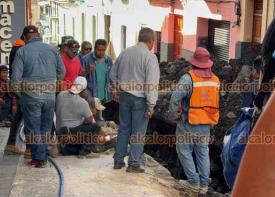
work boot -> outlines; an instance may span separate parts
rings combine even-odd
[[[184,191],[186,196],[191,197],[195,197],[199,196],[200,188],[201,187],[197,184],[194,184],[184,180],[180,180],[179,183],[182,190],[183,188],[183,192]]]
[[[121,168],[125,167],[125,162],[121,162],[115,161],[114,164],[114,169],[121,169]]]
[[[203,195],[206,195],[208,191],[208,186],[202,185],[201,184],[199,193]]]
[[[139,167],[129,166],[128,166],[126,170],[126,172],[137,173],[144,173],[145,171],[145,170]]]
[[[4,149],[5,154],[7,154],[20,155],[24,154],[24,151],[22,151],[15,145],[6,145],[5,150]]]
[[[24,158],[27,159],[31,159],[31,150],[30,149],[26,149],[24,153]]]

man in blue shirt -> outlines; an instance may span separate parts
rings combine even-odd
[[[110,82],[109,75],[110,70],[113,64],[111,57],[105,55],[105,53],[107,45],[106,41],[102,39],[98,39],[97,41],[96,39],[95,45],[94,52],[87,55],[83,57],[83,66],[85,70],[87,75],[86,76],[88,83],[87,89],[88,89],[90,96],[99,98],[101,100],[105,102],[107,102],[111,100],[110,92],[106,90],[108,90],[108,86]]]
[[[26,132],[29,133],[33,140],[26,143],[30,143],[32,160],[28,164],[32,167],[39,168],[44,167],[47,151],[47,144],[45,138],[51,131],[53,123],[55,105],[56,81],[63,79],[65,72],[64,66],[57,50],[48,44],[43,43],[39,33],[37,27],[31,25],[25,27],[23,32],[27,45],[21,48],[17,52],[12,67],[13,70],[11,78],[13,92],[17,92],[20,93],[20,102],[23,115]]]
[[[106,55],[107,42],[103,39],[96,40],[93,53],[90,53],[82,58],[82,65],[86,72],[86,76],[88,83],[87,88],[90,97],[96,97],[100,99],[106,108],[102,114],[100,113],[99,115],[102,119],[102,115],[106,120],[110,120],[118,110],[118,104],[112,100],[110,91],[108,91],[110,82],[109,74],[113,64],[112,58]]]

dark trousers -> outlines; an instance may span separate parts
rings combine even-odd
[[[106,103],[102,102],[103,104],[106,108],[103,112],[102,110],[102,115],[105,121],[113,121],[118,124],[119,124],[119,105],[118,103],[114,101],[111,101]]]
[[[11,121],[13,117],[12,116],[12,103],[11,99],[7,99],[9,100],[5,100],[5,103],[1,105],[0,106],[0,121]]]
[[[95,135],[99,135],[100,130],[100,126],[97,124],[96,123],[88,124],[83,123],[82,125],[72,128],[62,127],[59,132],[58,130],[58,135],[67,136],[78,136],[87,134],[90,136]],[[95,150],[95,144],[93,143],[78,143],[79,141],[76,143],[71,143],[65,144],[65,145],[61,150],[61,154],[64,155],[84,155],[89,153],[94,150]],[[79,140],[81,139],[76,139]]]
[[[8,141],[7,145],[15,145],[16,141],[17,134],[20,123],[23,117],[23,116],[19,102],[17,102],[17,111],[13,118],[12,123],[10,130]]]

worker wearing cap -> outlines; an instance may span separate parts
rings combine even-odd
[[[65,90],[69,89],[73,82],[78,76],[83,74],[84,73],[84,69],[83,69],[80,61],[78,57],[77,57],[79,49],[79,43],[75,40],[69,40],[65,43],[62,44],[66,46],[64,49],[63,53],[61,53],[61,57],[63,62],[65,66],[65,70],[66,70],[64,78],[64,83],[63,90]]]
[[[98,135],[100,131],[100,126],[95,123],[94,118],[89,106],[88,102],[82,97],[87,87],[87,82],[86,78],[80,76],[75,79],[70,89],[65,91],[60,92],[57,97],[56,110],[56,117],[57,115],[56,123],[56,127],[58,135],[67,135],[71,134],[76,135],[79,133],[83,133],[87,134],[91,133],[95,135]],[[85,156],[90,153],[94,146],[93,144],[85,144],[75,143],[74,145],[79,144],[80,146],[75,154],[82,156]],[[70,153],[65,153],[63,148],[62,154],[68,154]]]
[[[32,25],[24,27],[23,33],[26,42],[25,46],[20,48],[17,52],[12,66],[12,70],[11,83],[13,91],[17,91],[20,97],[20,102],[24,120],[24,125],[27,132],[32,136],[34,140],[26,143],[30,143],[32,161],[27,163],[32,167],[44,167],[47,151],[47,143],[43,140],[47,134],[52,130],[55,105],[56,85],[56,81],[64,78],[65,69],[58,52],[55,48],[47,44],[43,43],[39,33],[38,28]],[[38,136],[45,136],[43,137],[36,137]]]
[[[182,141],[177,141],[176,148],[182,166],[187,177],[187,181],[181,181],[183,187],[191,192],[204,194],[208,191],[208,186],[211,181],[210,177],[210,166],[208,142],[210,134],[210,130],[211,126],[217,124],[219,119],[219,89],[220,83],[218,78],[211,70],[213,63],[210,59],[210,55],[208,51],[202,47],[198,47],[193,55],[188,60],[192,67],[189,73],[183,75],[176,87],[176,89],[171,96],[170,107],[171,115],[173,119],[178,119],[176,134],[178,139],[185,139]],[[194,150],[195,153],[197,168],[196,167],[192,155]]]
[[[58,46],[60,54],[62,54],[69,48],[67,47],[68,41],[73,40],[75,39],[71,36],[64,36],[61,38],[61,42]]]

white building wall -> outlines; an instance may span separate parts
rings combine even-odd
[[[93,38],[93,16],[97,16],[98,12],[99,14],[99,9],[98,4],[94,3],[98,0],[93,0],[93,7],[92,7],[87,3],[82,5],[78,7],[71,7],[61,8],[59,14],[60,24],[59,24],[61,29],[60,34],[60,38],[65,35],[64,32],[64,28],[65,28],[66,35],[74,36],[74,37],[77,41],[81,43],[85,40],[92,42]],[[85,35],[83,40],[82,36],[82,13],[84,13],[85,17]],[[104,27],[103,30],[97,31],[97,35],[99,35],[104,37]],[[73,28],[73,17],[75,22],[74,29]],[[64,27],[64,24],[64,13],[65,15],[65,20],[66,22]],[[97,30],[102,29],[102,27],[97,27]],[[103,19],[103,24],[104,22],[104,17]],[[102,24],[102,21],[99,23]]]
[[[113,42],[115,53],[118,55],[121,51],[121,26],[124,25],[127,27],[126,32],[126,47],[129,47],[137,43],[138,35],[139,30],[143,27],[149,27],[156,31],[161,31],[162,24],[164,20],[165,16],[169,14],[171,8],[152,7],[148,2],[148,0],[131,0],[128,6],[122,5],[121,1],[118,1],[112,5],[111,10],[112,10],[111,19],[111,39]]]
[[[66,28],[66,35],[73,35],[72,25],[72,18],[75,17],[75,39],[81,43],[82,41],[82,27],[81,14],[85,12],[85,26],[86,24],[85,33],[85,40],[93,42],[93,16],[97,16],[97,25],[96,38],[104,38],[105,34],[104,15],[111,15],[110,34],[110,39],[113,43],[114,49],[117,56],[121,51],[121,26],[124,25],[126,26],[126,47],[136,44],[139,30],[143,27],[149,27],[156,31],[161,31],[162,24],[164,20],[165,16],[168,16],[170,12],[170,8],[165,8],[150,6],[147,0],[130,0],[129,5],[123,5],[121,1],[115,0],[111,5],[109,1],[105,1],[104,0],[105,4],[103,8],[101,0],[94,0],[92,1],[88,1],[84,4],[78,7],[74,8],[61,9],[59,13],[61,33],[60,37],[64,35],[64,28]],[[64,13],[66,17],[66,26],[64,27],[63,21],[64,21],[63,17]],[[178,10],[177,10],[177,12],[183,12]]]

